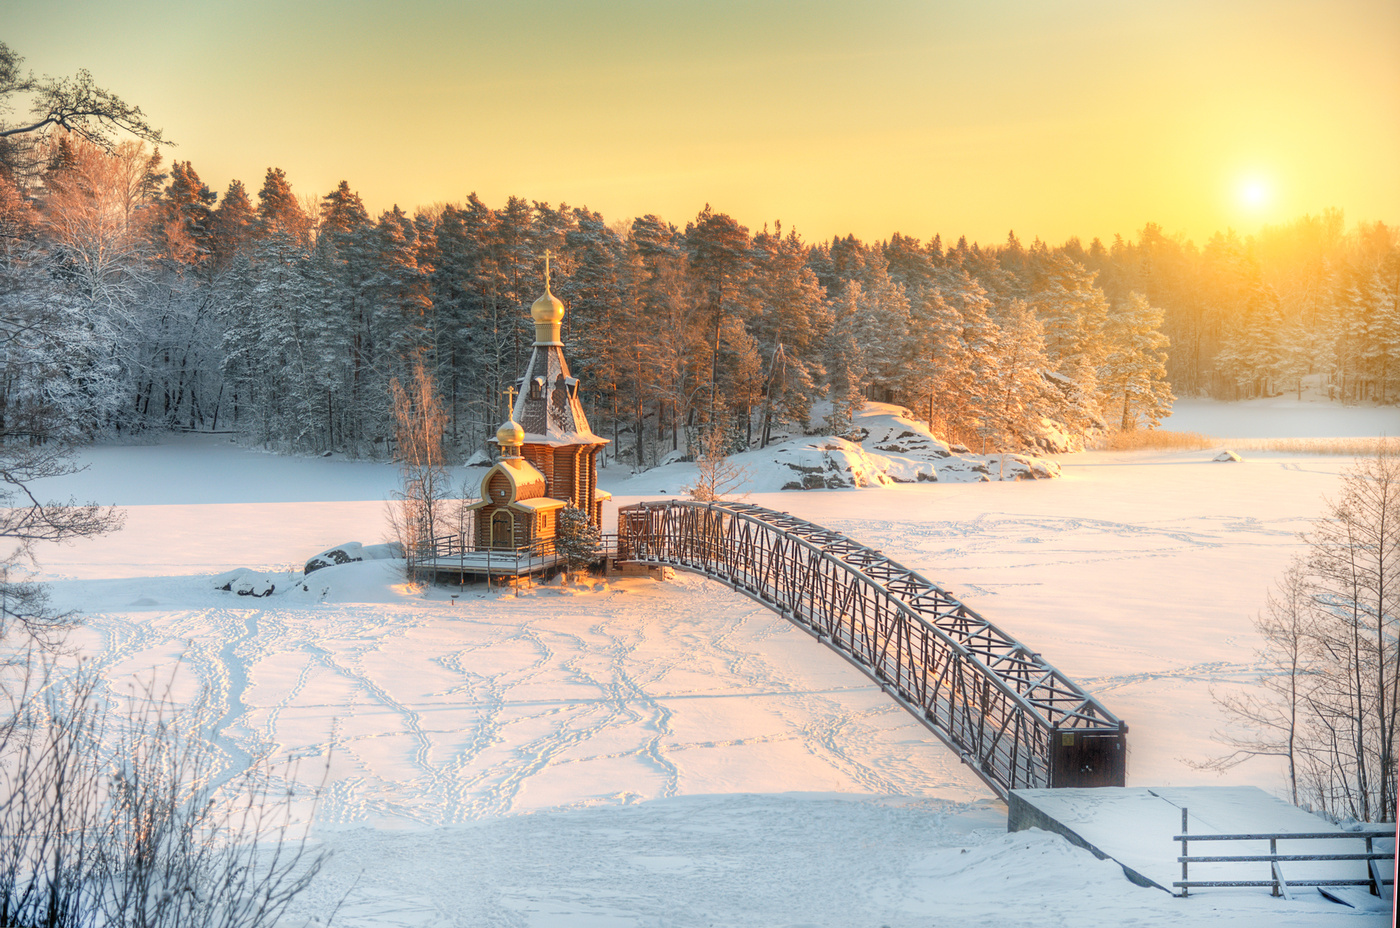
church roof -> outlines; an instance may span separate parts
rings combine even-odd
[[[546,481],[544,475],[525,459],[515,457],[501,459],[483,475],[481,482],[481,499],[476,503],[469,505],[467,509],[478,509],[490,504],[501,504],[520,503],[544,497],[546,489]],[[504,496],[495,496],[490,491],[491,477],[497,473],[504,474],[510,486]]]
[[[571,375],[561,346],[535,344],[521,384],[512,417],[524,427],[524,443],[565,445],[582,444],[604,444],[608,441],[595,435],[588,424],[578,393],[579,381]]]

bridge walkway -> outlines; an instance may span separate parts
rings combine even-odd
[[[1126,778],[1127,726],[1092,696],[1030,649],[921,575],[841,534],[790,515],[745,503],[666,501],[625,506],[619,512],[616,560],[652,566],[669,566],[710,577],[750,596],[812,633],[872,678],[966,762],[1004,800],[1014,788],[1123,786]]]

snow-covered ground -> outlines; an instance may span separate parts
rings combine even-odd
[[[544,586],[525,593],[405,589],[386,561],[325,569],[310,588],[256,600],[213,590],[208,578],[235,567],[289,569],[337,542],[384,540],[384,499],[396,480],[391,466],[257,454],[205,436],[144,447],[91,448],[89,470],[43,489],[127,506],[127,529],[105,539],[40,552],[57,604],[90,614],[75,640],[115,683],[183,661],[185,692],[202,682],[214,694],[208,717],[233,764],[253,755],[301,758],[304,779],[317,781],[329,752],[330,774],[315,834],[336,856],[298,907],[309,916],[345,897],[337,925],[972,925],[1381,924],[1318,898],[1285,903],[1264,893],[1217,890],[1183,901],[1127,883],[1117,868],[1044,833],[1005,834],[1005,809],[930,735],[833,653],[754,603],[700,578],[612,581],[591,591]],[[1129,724],[1131,785],[1253,784],[1277,791],[1280,772],[1267,762],[1241,766],[1222,778],[1191,766],[1219,751],[1210,734],[1223,724],[1210,690],[1246,686],[1259,677],[1251,619],[1348,460],[1267,452],[1222,465],[1206,451],[1065,454],[1061,479],[986,483],[914,483],[864,489],[752,493],[750,500],[841,530],[926,573],[1089,688]],[[1400,410],[1307,407],[1258,426],[1286,403],[1180,403],[1169,427],[1221,436],[1400,434]],[[615,467],[603,479],[621,503],[681,492],[688,464],[632,476]]]

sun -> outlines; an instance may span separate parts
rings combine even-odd
[[[1243,179],[1238,186],[1237,195],[1239,202],[1249,210],[1259,210],[1269,205],[1272,198],[1272,191],[1269,184],[1263,179],[1256,177]]]

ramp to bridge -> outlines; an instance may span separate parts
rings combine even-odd
[[[1133,882],[1175,893],[1172,882],[1181,880],[1180,843],[1173,838],[1181,833],[1182,809],[1187,809],[1189,834],[1341,833],[1343,829],[1252,786],[1213,787],[1125,787],[1013,790],[1008,803],[1008,832],[1035,827],[1054,832],[1099,856],[1119,863]],[[1357,879],[1367,877],[1367,865],[1354,861],[1288,862],[1287,875],[1291,880]],[[1191,880],[1257,880],[1269,878],[1268,863],[1191,863]],[[1295,839],[1280,843],[1280,854],[1326,854],[1359,853],[1364,850],[1363,838],[1336,840]],[[1197,842],[1188,848],[1193,855],[1262,855],[1270,853],[1268,840],[1232,842]]]

